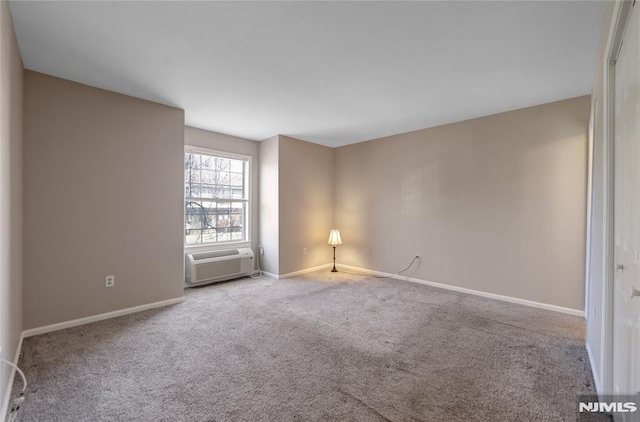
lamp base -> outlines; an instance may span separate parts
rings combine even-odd
[[[335,254],[336,248],[337,247],[333,246],[333,270],[332,268],[331,272],[338,272],[337,268],[336,270],[335,261],[336,261]]]

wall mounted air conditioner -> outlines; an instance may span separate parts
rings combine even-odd
[[[187,286],[196,286],[230,279],[247,275],[254,270],[253,251],[249,248],[234,249],[204,252],[190,253],[186,254],[185,266],[186,276],[185,281]]]

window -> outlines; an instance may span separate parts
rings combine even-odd
[[[202,150],[188,149],[185,153],[185,245],[193,245],[240,241],[247,241],[249,158]]]

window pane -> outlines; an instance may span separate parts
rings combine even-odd
[[[243,176],[242,174],[234,173],[230,173],[230,185],[233,186],[243,186]]]
[[[215,172],[211,170],[206,170],[202,169],[201,172],[200,181],[201,183],[214,184],[215,182],[216,177],[215,176]]]
[[[229,227],[230,222],[229,215],[227,214],[218,214],[217,217],[217,228],[224,228]]]
[[[214,170],[215,168],[215,158],[211,156],[199,154],[198,154],[201,158],[201,164],[200,169],[209,170]]]
[[[217,230],[215,229],[207,229],[202,231],[202,239],[201,243],[211,243],[217,241]]]
[[[221,185],[228,185],[230,179],[229,172],[219,172],[217,179],[217,183]]]
[[[230,170],[231,172],[240,173],[244,173],[244,161],[242,160],[241,160],[234,159],[230,160]]]
[[[240,231],[240,233],[243,225],[242,216],[243,215],[234,214],[232,214],[230,220],[230,224],[231,228],[235,231]]]
[[[193,183],[186,186],[186,193],[188,194],[187,198],[199,198],[200,196],[200,184]]]
[[[218,235],[217,241],[220,242],[228,241],[232,240],[230,235],[229,233],[225,231],[226,232],[219,232]]]
[[[229,159],[223,158],[218,158],[220,157],[216,158],[216,169],[220,171],[228,171],[229,169]]]
[[[200,182],[200,174],[198,168],[200,157],[191,153],[187,153],[185,156],[185,186],[188,191],[191,184]]]
[[[201,185],[200,186],[200,197],[205,198],[215,198],[215,185],[205,184]]]
[[[200,243],[199,240],[199,236],[200,232],[199,231],[191,230],[187,230],[186,233],[185,241],[187,244]]]
[[[193,152],[185,153],[185,243],[190,244],[223,242],[228,241],[241,241],[246,239],[246,202],[232,202],[228,199],[248,199],[245,197],[247,190],[245,184],[248,168],[246,161],[239,159],[234,159]]]

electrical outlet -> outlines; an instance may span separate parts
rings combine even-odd
[[[115,276],[113,275],[107,275],[105,279],[105,287],[107,288],[114,287],[115,283]]]
[[[259,253],[260,255],[264,255],[264,249],[262,245],[259,245],[258,247]]]
[[[303,254],[305,257],[308,253],[307,248],[303,248]]]

